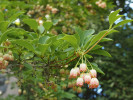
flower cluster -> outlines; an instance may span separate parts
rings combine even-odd
[[[85,84],[84,83],[89,85],[89,88],[97,88],[99,86],[99,82],[97,78],[95,77],[97,77],[97,73],[96,70],[93,69],[89,70],[87,69],[87,65],[84,63],[80,64],[80,65],[79,69],[78,67],[74,68],[71,69],[70,73],[69,78],[77,78],[77,80],[76,85],[80,87],[81,87]],[[69,82],[69,87],[71,87],[71,85]]]
[[[76,85],[76,81],[75,80],[71,81],[73,80],[69,80],[68,84],[65,84],[65,83],[61,85],[63,90],[67,89],[68,88],[72,88],[73,90],[74,91],[78,93],[81,93],[82,92],[82,88],[81,87],[77,87]],[[61,68],[59,72],[60,72],[61,76],[62,76],[61,81],[65,81],[66,79],[66,77],[68,77],[69,73],[70,75],[69,70],[62,68]],[[79,76],[80,74],[80,72],[79,68],[75,68],[71,70],[76,70],[79,72],[77,73],[76,74],[77,75]],[[66,68],[69,66],[67,65],[63,66]],[[70,78],[69,76],[70,79],[73,78],[76,76],[74,75],[75,76]],[[72,73],[72,72],[71,71],[71,73]]]
[[[13,61],[14,60],[14,56],[12,55],[12,51],[8,51],[8,53],[4,54],[0,52],[0,69],[6,69],[6,68],[8,65],[8,61]]]
[[[46,6],[46,10],[50,11],[54,14],[55,14],[59,11],[58,10],[57,8],[54,8],[48,4]]]
[[[101,0],[97,1],[96,4],[97,6],[102,8],[106,8],[106,6],[107,6],[105,2],[101,2],[103,1]]]
[[[72,88],[74,92],[75,90],[77,93],[81,93],[82,92],[82,88],[81,87],[77,87],[76,85],[76,81],[73,81],[68,83],[68,88]]]
[[[27,13],[28,17],[29,16],[36,14],[39,14],[40,16],[44,14],[44,10],[43,12],[44,6],[42,5],[43,6],[39,5],[37,5],[33,7],[33,10],[29,10]]]

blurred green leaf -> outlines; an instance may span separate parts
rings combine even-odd
[[[91,50],[91,51],[102,48],[104,46],[97,45],[92,49]]]
[[[117,15],[120,11],[122,9],[119,9],[115,11],[111,13],[110,12],[109,18],[109,22],[111,26],[117,19],[121,17],[122,16]]]
[[[29,25],[32,30],[33,28],[35,32],[36,31],[38,27],[38,24],[35,19],[23,19],[23,22],[28,25]]]
[[[4,21],[4,15],[0,10],[0,22],[3,21]]]
[[[46,44],[48,40],[50,37],[46,35],[39,38],[39,43],[44,44]]]
[[[0,21],[0,30],[2,33],[6,31],[8,27],[9,23],[8,21]]]
[[[47,31],[52,27],[53,23],[51,22],[44,22],[43,25],[46,31],[47,29]]]
[[[111,57],[111,56],[107,51],[103,50],[93,50],[95,51],[90,51],[90,53],[101,55],[109,57]]]
[[[100,69],[96,63],[91,63],[93,68],[98,72],[104,75],[106,74]]]
[[[26,63],[22,64],[29,70],[33,70],[33,68],[31,64]]]
[[[76,36],[70,35],[66,35],[62,38],[60,38],[68,42],[75,48],[77,48],[78,47],[77,40],[75,37]]]
[[[114,41],[110,38],[103,38],[100,42],[110,41]]]
[[[23,47],[24,47],[30,51],[35,52],[35,51],[31,43],[25,40],[19,39],[20,40],[15,40],[11,41],[12,43],[17,44]]]
[[[38,44],[38,48],[41,52],[41,55],[44,56],[44,54],[50,45],[48,44]]]
[[[114,28],[119,27],[117,26],[123,25],[129,22],[133,21],[133,20],[124,20],[120,22],[113,27]]]
[[[16,12],[18,13],[14,13],[9,19],[10,23],[11,23],[16,20],[19,16],[23,14],[25,12]]]

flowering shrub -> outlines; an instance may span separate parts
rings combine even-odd
[[[62,26],[62,31],[63,29],[64,34],[54,35],[52,31],[49,31],[54,24],[50,19],[46,20],[42,23],[39,19],[33,19],[33,17],[36,17],[37,13],[43,14],[43,6],[36,6],[31,12],[30,9],[27,13],[28,16],[22,14],[25,12],[18,12],[7,18],[5,13],[1,12],[0,18],[4,19],[0,21],[0,26],[3,26],[0,29],[0,69],[5,73],[9,70],[2,70],[5,69],[9,69],[14,73],[12,74],[18,78],[17,86],[18,85],[20,89],[18,91],[19,95],[24,95],[25,98],[31,100],[35,98],[41,100],[45,100],[50,99],[59,100],[65,98],[71,99],[77,96],[76,95],[63,91],[69,88],[71,88],[78,93],[82,93],[82,88],[86,83],[88,86],[88,88],[96,88],[99,86],[99,82],[97,78],[97,72],[104,74],[104,72],[100,69],[96,63],[88,61],[93,57],[93,54],[96,54],[110,57],[111,55],[106,51],[101,49],[102,46],[98,43],[112,40],[109,38],[105,38],[105,36],[118,31],[114,28],[129,22],[133,20],[126,20],[122,21],[115,25],[114,24],[115,21],[122,16],[118,14],[120,10],[115,11],[109,15],[109,22],[110,26],[109,29],[101,31],[96,35],[94,29],[85,30],[81,30],[79,27],[75,27],[74,32],[71,33],[74,35],[68,35],[66,30],[72,31],[67,28],[72,22],[66,22],[66,26]],[[46,5],[46,15],[50,13],[54,14],[58,14],[59,10],[55,8],[50,5]],[[102,8],[106,8],[106,4],[100,1],[100,5],[95,3]],[[22,21],[18,23],[14,22],[15,19],[19,17],[21,17]],[[69,19],[69,13],[64,16]],[[18,26],[14,27],[14,23]],[[95,12],[89,11],[93,14]],[[92,6],[88,5],[87,8]],[[9,60],[9,66],[7,65]],[[79,24],[79,22],[76,23]]]

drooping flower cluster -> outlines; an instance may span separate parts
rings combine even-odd
[[[107,6],[105,2],[101,2],[103,1],[101,0],[97,1],[96,4],[97,6],[102,8],[106,8],[106,6]]]
[[[4,54],[0,52],[0,69],[6,69],[6,68],[8,65],[8,61],[13,61],[14,60],[14,56],[12,55],[12,51],[8,51],[8,53]]]
[[[89,86],[89,88],[97,88],[99,86],[99,82],[97,78],[95,77],[97,77],[97,73],[95,69],[90,69],[92,70],[87,69],[87,65],[84,63],[80,64],[80,65],[79,69],[78,67],[74,68],[71,69],[69,78],[77,78],[77,80],[76,85],[80,87],[81,87],[85,84],[88,84]],[[68,86],[71,87],[71,85],[69,82]]]
[[[65,81],[66,80],[65,76],[66,77],[70,74],[72,75],[68,78],[70,79],[75,78],[80,75],[80,69],[78,68],[73,68],[70,73],[69,70],[65,69],[66,68],[69,66],[67,65],[64,66],[65,68],[61,68],[59,72],[60,72],[61,76],[62,76],[61,81]],[[69,80],[68,84],[63,83],[65,84],[61,84],[63,90],[65,90],[67,88],[72,88],[73,90],[74,91],[78,93],[81,93],[82,92],[82,88],[81,87],[77,87],[76,84],[76,80]]]

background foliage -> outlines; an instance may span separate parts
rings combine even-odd
[[[35,86],[39,82],[46,83],[41,80],[45,77],[38,79],[34,77],[42,76],[43,72],[42,68],[45,68],[46,65],[37,64],[36,62],[47,62],[48,60],[47,58],[51,52],[54,56],[54,58],[50,57],[50,61],[58,60],[60,59],[64,59],[72,54],[77,47],[76,42],[68,40],[71,38],[76,40],[75,37],[71,37],[65,34],[75,34],[75,26],[79,27],[83,30],[95,29],[95,34],[102,30],[109,28],[108,17],[110,11],[115,10],[119,8],[123,8],[120,14],[126,15],[125,19],[132,18],[132,8],[130,8],[131,0],[116,0],[112,1],[108,0],[105,0],[107,7],[103,8],[98,7],[95,3],[98,0],[37,0],[39,1],[33,0],[28,0],[22,1],[16,0],[12,1],[8,0],[0,0],[0,9],[4,14],[5,18],[4,23],[2,17],[0,19],[0,26],[1,34],[6,31],[7,35],[11,38],[8,39],[20,39],[11,41],[15,48],[11,45],[14,55],[16,59],[20,59],[19,64],[23,64],[25,66],[21,73],[18,72],[19,68],[13,69],[16,73],[19,79],[18,86],[19,84],[23,91],[25,88],[29,87],[31,83],[33,83],[31,87]],[[133,57],[132,52],[133,47],[132,42],[132,23],[119,27],[118,30],[121,32],[107,36],[114,41],[100,43],[105,46],[101,48],[110,52],[112,57],[96,56],[93,51],[93,58],[89,57],[92,62],[96,62],[105,74],[105,76],[99,73],[100,87],[96,89],[92,90],[88,90],[86,86],[81,94],[77,94],[70,89],[66,89],[65,91],[61,89],[63,84],[67,84],[67,80],[66,82],[60,80],[60,76],[67,79],[66,75],[62,76],[57,73],[55,73],[59,70],[53,67],[55,66],[57,67],[63,64],[58,63],[49,69],[48,67],[45,71],[43,76],[47,75],[44,80],[50,80],[55,81],[55,77],[50,79],[48,74],[52,73],[54,77],[57,76],[56,81],[61,83],[58,86],[58,92],[53,91],[51,90],[48,98],[52,94],[59,97],[58,100],[65,98],[69,99],[74,98],[78,100],[78,98],[87,100],[85,99],[110,100],[130,100],[133,98],[132,94],[133,90],[132,79],[133,78],[132,71],[132,61]],[[37,93],[34,93],[34,97],[28,93],[25,97],[22,93],[20,97],[15,97],[19,100],[25,98],[31,99],[35,98],[39,99],[45,95],[46,95],[40,88],[36,87],[34,88]],[[58,9],[57,13],[53,13],[45,8],[48,3],[50,5],[54,8]],[[36,65],[41,67],[33,67],[29,64],[32,60],[37,61],[32,65]],[[56,39],[56,35],[49,35],[43,36],[43,33],[48,33],[59,34]],[[41,20],[45,22],[42,26],[38,27],[39,23],[35,22]],[[77,61],[73,61],[68,68],[63,68],[69,70]],[[46,50],[51,45],[55,49],[52,51]],[[37,8],[37,5],[44,5],[43,9]],[[20,24],[14,22],[18,17],[20,20]],[[74,49],[67,49],[70,45],[74,47]],[[64,40],[65,40],[71,44],[64,42],[61,44],[59,44]],[[57,51],[55,50],[57,45],[60,45]],[[0,43],[7,38],[0,39]],[[42,52],[40,48],[45,48]],[[18,47],[23,45],[25,48]],[[24,41],[23,39],[28,39],[28,41]],[[17,49],[21,49],[18,53]],[[57,39],[61,39],[57,42],[54,42],[58,40]],[[51,44],[51,41],[56,43]],[[36,46],[36,51],[33,50]],[[29,49],[30,53],[26,51]],[[36,39],[40,36],[39,40]],[[70,60],[63,62],[66,63]],[[8,26],[8,32],[6,30]],[[66,50],[64,54],[64,48]],[[43,57],[45,59],[39,59]],[[28,64],[26,60],[26,59],[28,59]],[[36,33],[42,34],[38,35]],[[65,45],[62,49],[61,47]],[[39,44],[36,43],[39,41]],[[34,79],[32,76],[33,73]],[[23,76],[23,79],[20,78]],[[49,62],[49,63],[53,63],[53,62]],[[42,57],[39,56],[42,55]]]

